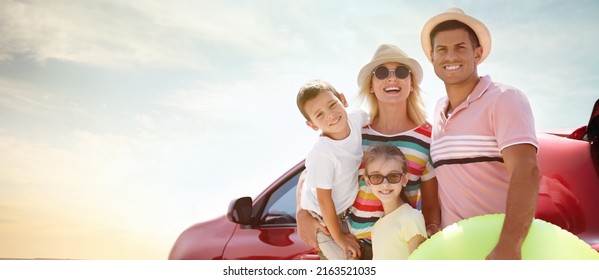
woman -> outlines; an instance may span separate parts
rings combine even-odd
[[[357,81],[360,89],[359,97],[368,104],[371,122],[362,129],[363,149],[378,143],[385,143],[399,147],[408,159],[409,179],[406,191],[407,199],[412,206],[423,211],[427,232],[429,236],[439,231],[440,217],[440,209],[438,200],[437,183],[432,166],[429,149],[431,132],[431,125],[426,122],[424,108],[419,86],[422,79],[422,69],[417,61],[409,57],[400,49],[394,45],[384,44],[377,49],[371,61],[360,70]],[[361,242],[361,259],[368,259],[372,257],[370,234],[372,226],[384,213],[381,203],[371,192],[363,180],[360,180],[359,194],[349,212],[350,232]],[[317,247],[315,239],[317,230],[327,231],[319,223],[306,212],[298,210],[297,217],[298,231],[301,238],[310,246]]]

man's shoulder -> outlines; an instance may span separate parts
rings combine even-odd
[[[524,94],[521,90],[514,86],[505,83],[494,81],[493,82],[489,76],[485,76],[484,78],[488,79],[489,84],[487,88],[488,91],[494,93],[492,94],[497,94],[497,97],[505,95],[505,96],[516,95],[524,95]]]

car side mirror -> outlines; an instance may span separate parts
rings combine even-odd
[[[235,200],[231,201],[227,213],[227,218],[231,221],[243,225],[250,225],[252,217],[252,197],[242,197]]]

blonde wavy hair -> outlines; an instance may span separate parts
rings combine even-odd
[[[410,71],[410,77],[413,88],[407,100],[407,113],[409,118],[419,126],[427,122],[426,119],[426,113],[423,98],[422,100],[420,86],[415,82],[413,76]],[[375,94],[370,92],[370,89],[372,85],[372,78],[373,74],[371,73],[361,87],[357,98],[362,102],[366,102],[369,109],[371,123],[378,115],[379,111],[378,100]]]

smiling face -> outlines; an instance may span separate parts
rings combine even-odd
[[[439,32],[433,37],[432,62],[436,75],[447,85],[457,85],[462,84],[478,77],[476,66],[482,55],[482,47],[474,47],[467,31],[462,29],[453,29]]]
[[[385,204],[390,202],[392,203],[401,202],[402,200],[400,197],[402,189],[408,182],[408,174],[403,169],[403,162],[395,158],[385,157],[380,157],[368,162],[366,167],[367,173],[364,179],[374,195]],[[385,178],[381,184],[373,184],[369,177],[372,175],[378,175],[389,176],[389,174],[403,173],[400,181],[396,183],[391,183]]]
[[[338,99],[331,90],[326,90],[321,92],[316,96],[305,103],[304,109],[309,119],[306,123],[313,129],[322,131],[323,135],[335,140],[340,140],[345,138],[349,135],[350,131],[347,114],[345,107],[347,106],[347,102],[341,93]]]
[[[413,89],[412,84],[412,77],[411,72],[406,79],[399,79],[393,74],[395,73],[390,73],[386,79],[380,80],[373,75],[371,79],[371,92],[375,92],[374,93],[379,102],[384,103],[393,103],[402,101],[404,102],[407,100],[410,93]],[[390,70],[396,69],[400,64],[395,62],[390,62],[382,65]]]

